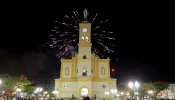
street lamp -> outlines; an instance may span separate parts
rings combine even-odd
[[[16,90],[17,94],[18,97],[19,95],[19,94],[21,91],[20,87],[19,89],[18,87]]]
[[[150,99],[153,95],[153,91],[151,90],[150,90],[148,91],[149,97]]]
[[[43,91],[43,88],[41,87],[37,87],[35,91],[33,92],[36,93],[36,98],[38,98],[37,92],[38,93]]]
[[[56,95],[58,92],[59,91],[56,90],[52,91],[52,93]]]
[[[111,89],[111,92],[114,96],[114,100],[115,98],[115,94],[117,93],[117,89]]]
[[[138,90],[138,88],[140,85],[136,80],[134,85]]]
[[[137,90],[139,86],[140,86],[138,82],[136,81],[134,82],[136,83],[134,83],[130,81],[128,84],[129,88],[134,89],[136,88]]]
[[[108,91],[103,93],[105,94],[107,99],[108,99],[109,92]]]
[[[19,88],[16,89],[17,92],[21,92],[21,89]]]
[[[148,91],[149,94],[153,94],[153,91],[151,90]]]
[[[138,94],[138,92],[139,91],[135,92],[136,89],[137,91],[140,85],[136,80],[134,83],[130,81],[128,84],[128,87],[132,90],[134,91],[134,100],[135,98],[135,94]]]
[[[47,97],[48,92],[46,90],[43,95],[44,96],[44,100],[45,100],[46,95]]]
[[[1,78],[0,81],[0,87],[2,83],[2,82]],[[0,96],[1,94],[1,87],[0,89]]]
[[[125,94],[123,93],[125,92],[121,92],[121,95]]]
[[[124,92],[120,92],[120,97],[123,100],[124,99]],[[119,95],[119,94],[118,95]],[[119,96],[118,96],[119,97]]]
[[[38,92],[42,92],[43,90],[43,88],[39,87],[35,90]]]
[[[44,94],[46,95],[47,93],[45,90]]]
[[[55,98],[56,98],[58,93],[59,93],[58,89],[53,91],[52,90],[52,95],[53,93]]]

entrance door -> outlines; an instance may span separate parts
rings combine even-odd
[[[88,96],[88,89],[86,88],[82,88],[81,93],[81,97],[83,98]]]

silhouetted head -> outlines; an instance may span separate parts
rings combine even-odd
[[[90,100],[90,98],[88,97],[86,97],[82,100]]]

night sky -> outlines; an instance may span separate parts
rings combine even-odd
[[[115,73],[112,73],[112,77],[117,77],[119,82],[124,82],[131,79],[135,79],[141,81],[173,81],[175,75],[173,70],[174,62],[173,64],[174,56],[174,39],[172,29],[175,28],[171,25],[172,23],[172,14],[170,10],[171,8],[164,5],[165,4],[139,3],[102,3],[98,5],[94,3],[87,4],[85,3],[80,4],[76,3],[69,7],[67,3],[53,3],[51,4],[19,4],[15,5],[5,4],[7,6],[1,9],[1,13],[0,48],[0,74],[7,73],[14,75],[18,75],[25,74],[33,78],[37,82],[41,84],[49,84],[54,82],[54,78],[59,77],[60,61],[53,54],[51,50],[46,50],[41,47],[41,44],[45,42],[43,41],[48,39],[49,32],[53,29],[53,24],[55,20],[62,21],[65,15],[73,15],[72,11],[76,10],[79,12],[83,12],[84,8],[87,8],[90,14],[94,15],[95,13],[99,13],[98,20],[109,20],[108,28],[115,33],[116,42],[115,55],[111,56],[111,68],[115,68]]]

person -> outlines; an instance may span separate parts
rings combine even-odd
[[[90,98],[89,97],[85,97],[85,98],[82,99],[84,100],[90,100]]]
[[[0,96],[0,100],[4,100],[2,96]]]

